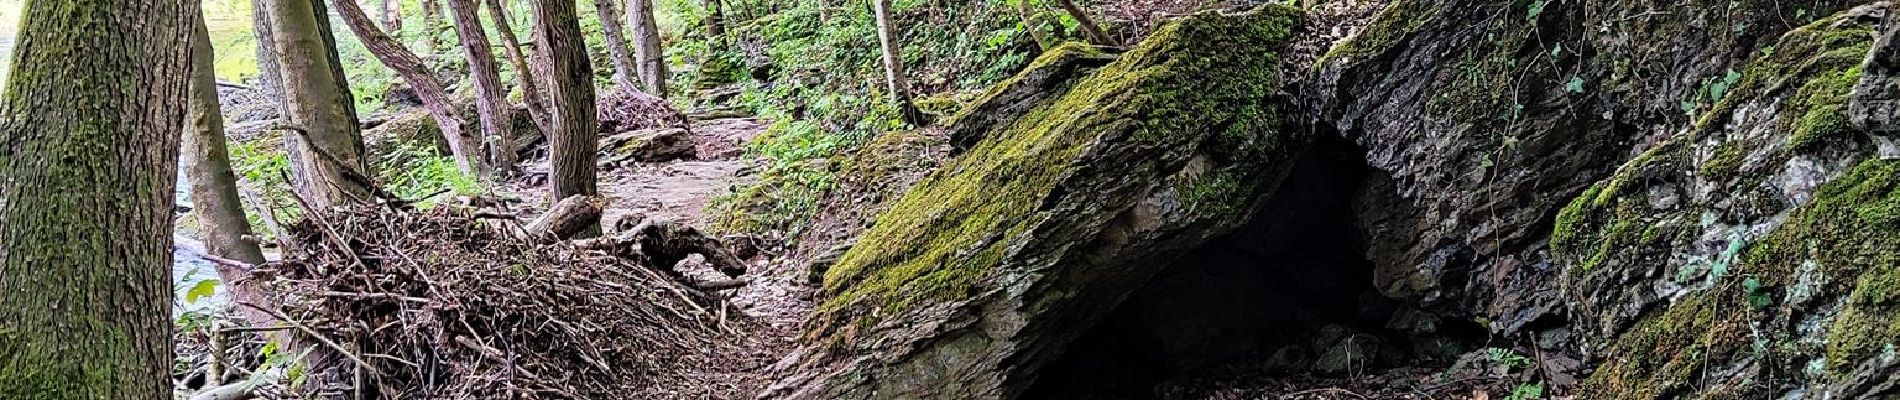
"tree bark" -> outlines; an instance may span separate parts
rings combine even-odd
[[[192,22],[199,11],[198,2],[159,0],[34,0],[26,3],[0,117],[0,231],[0,333],[0,398],[31,400],[74,399],[143,400],[171,398],[171,230],[178,147],[188,103]]]
[[[181,142],[182,166],[189,181],[190,195],[207,250],[211,255],[260,265],[265,261],[262,251],[256,242],[246,239],[252,232],[239,197],[236,178],[229,159],[214,70],[212,48],[204,21],[200,18],[194,20],[192,44],[192,74],[189,86],[191,101],[186,118],[187,128]]]
[[[630,28],[635,52],[635,59],[641,84],[647,93],[663,98],[667,97],[666,92],[666,80],[669,75],[667,68],[662,41],[655,17],[655,9],[652,0],[628,0],[627,22]]]
[[[911,97],[904,83],[904,67],[900,54],[901,48],[897,41],[898,40],[890,10],[890,0],[873,0],[878,38],[880,45],[882,62],[886,72],[885,81],[888,93],[906,122],[919,126],[923,125],[921,114],[912,103]]]
[[[268,12],[271,8],[267,0],[252,0],[253,8],[252,14],[254,34],[256,41],[255,51],[259,70],[259,78],[256,86],[262,94],[274,104],[281,104],[283,101],[281,71],[275,55],[275,39],[273,35]]]
[[[708,15],[704,23],[710,41],[717,43],[721,43],[725,34],[725,22],[726,18],[724,10],[724,5],[722,0],[705,0],[708,11]]]
[[[355,0],[333,0],[339,14],[350,29],[376,58],[400,76],[414,88],[424,107],[438,124],[460,171],[471,176],[487,176],[483,160],[479,138],[465,130],[463,120],[444,85],[429,71],[421,58],[404,47],[400,42],[377,29]]]
[[[439,0],[420,0],[423,16],[424,49],[422,53],[433,55],[440,49],[441,44],[437,35],[442,24],[441,20],[442,12]]]
[[[378,7],[381,13],[384,29],[390,32],[399,32],[403,24],[401,12],[401,0],[380,0]]]
[[[549,180],[552,188],[550,203],[576,195],[596,195],[596,164],[597,152],[596,99],[592,78],[592,72],[573,2],[569,0],[534,0],[535,42],[541,51],[545,65],[540,69],[548,73],[552,131],[548,132],[552,167]]]
[[[539,130],[544,133],[552,131],[546,106],[545,93],[540,90],[538,82],[526,58],[521,50],[522,46],[518,40],[511,21],[501,0],[487,0],[487,8],[503,42],[503,48],[517,74],[524,102],[531,119]],[[517,157],[513,153],[508,155],[511,159]],[[506,165],[513,165],[512,161]]]
[[[470,72],[476,94],[476,107],[485,145],[480,147],[487,156],[489,171],[498,176],[510,176],[515,170],[514,144],[512,134],[509,128],[512,111],[505,98],[506,91],[501,82],[496,59],[478,13],[480,6],[477,0],[447,0],[449,5],[460,44],[468,58]]]
[[[582,196],[578,195],[565,198],[553,204],[548,211],[525,227],[528,237],[545,243],[549,243],[575,236],[591,227],[599,225],[606,202],[605,198],[598,196]]]
[[[305,211],[322,212],[333,206],[367,201],[371,194],[367,162],[352,99],[334,47],[334,38],[328,27],[327,10],[316,0],[270,0],[270,25],[283,92],[286,151],[290,161],[293,190],[314,209]]]
[[[640,87],[635,85],[634,80],[638,73],[633,60],[620,24],[616,16],[613,0],[593,0],[600,21],[614,69],[613,79],[617,90],[622,92],[637,91]],[[627,0],[634,3],[640,0]]]
[[[1113,44],[1107,35],[1095,22],[1089,15],[1088,12],[1077,5],[1071,0],[1056,0],[1060,6],[1068,12],[1071,16],[1077,20],[1079,26],[1083,29],[1085,34],[1093,44],[1107,46]]]

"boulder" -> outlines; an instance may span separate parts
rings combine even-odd
[[[695,138],[690,131],[680,128],[663,128],[659,129],[645,129],[617,134],[600,139],[601,162],[616,165],[639,162],[646,163],[696,159]]]
[[[1267,6],[1253,12],[1234,14],[1202,13],[1168,25],[1130,51],[1037,105],[1010,124],[995,124],[966,153],[923,178],[888,209],[825,274],[818,308],[805,335],[805,348],[781,363],[783,377],[764,397],[799,399],[1001,399],[1021,396],[1036,379],[1039,369],[1061,356],[1065,347],[1180,255],[1247,222],[1274,191],[1307,141],[1303,130],[1286,127],[1272,96],[1281,89],[1277,48],[1286,41],[1300,14],[1290,7]]]

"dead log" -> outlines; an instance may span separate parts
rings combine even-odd
[[[640,246],[641,251],[653,265],[664,270],[675,271],[678,263],[693,254],[699,254],[716,270],[730,277],[744,276],[749,266],[720,240],[703,234],[694,227],[681,225],[669,220],[648,218],[619,233],[621,241],[636,243]]]
[[[597,196],[575,195],[561,200],[555,204],[544,214],[525,227],[528,237],[544,242],[551,242],[572,237],[599,222],[606,203],[604,198]]]

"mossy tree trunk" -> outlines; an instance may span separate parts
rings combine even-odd
[[[470,72],[476,94],[476,109],[483,134],[489,166],[486,170],[498,176],[512,175],[515,169],[514,142],[509,127],[512,111],[505,99],[506,90],[502,85],[495,56],[478,15],[479,0],[448,0],[460,44],[468,58]]]
[[[618,91],[625,92],[631,92],[639,90],[634,80],[638,73],[620,23],[616,17],[615,6],[612,0],[593,0],[606,41],[611,63],[614,69],[613,80]],[[634,3],[640,0],[627,0]]]
[[[631,31],[640,82],[647,93],[663,98],[667,97],[666,79],[670,75],[667,68],[662,40],[657,24],[655,15],[657,11],[652,0],[628,0],[627,22]]]
[[[150,400],[172,397],[170,380],[172,203],[179,141],[188,103],[192,22],[199,10],[198,2],[153,0],[35,0],[27,2],[0,113],[0,140],[6,150],[0,160],[0,241],[0,342],[0,398],[29,400],[74,399]]]
[[[545,102],[545,93],[541,90],[535,75],[531,70],[526,57],[521,50],[522,46],[517,37],[505,7],[500,0],[487,0],[486,5],[502,43],[504,51],[517,73],[524,103],[532,121],[541,132],[552,132]],[[513,165],[516,156],[511,153],[503,156],[511,160],[500,165]]]
[[[312,0],[269,0],[269,15],[273,52],[281,79],[283,120],[289,131],[284,135],[294,191],[319,212],[332,206],[364,201],[369,199],[371,182],[365,172],[369,171],[352,97],[343,76],[328,23],[327,11],[320,2]]]
[[[213,52],[207,28],[201,17],[193,20],[192,57],[192,74],[189,86],[191,101],[186,120],[187,128],[181,144],[182,165],[190,184],[190,195],[206,247],[212,255],[253,264],[262,264],[265,260],[257,243],[245,238],[252,234],[239,197],[236,178],[229,159],[213,63]]]
[[[487,176],[479,138],[464,129],[464,120],[456,108],[444,84],[432,74],[422,59],[393,38],[378,29],[370,18],[354,0],[332,0],[349,28],[379,61],[395,72],[414,88],[424,107],[439,126],[459,170],[471,176]]]
[[[597,177],[596,162],[597,156],[596,97],[592,79],[592,68],[585,49],[585,45],[572,0],[534,0],[535,42],[543,56],[538,61],[546,64],[538,69],[547,73],[551,118],[551,130],[548,134],[551,158],[550,185],[552,189],[550,202],[577,195],[596,195]]]

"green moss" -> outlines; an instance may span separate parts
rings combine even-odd
[[[1745,346],[1748,335],[1747,313],[1736,312],[1731,304],[1739,291],[1712,291],[1685,296],[1656,315],[1645,318],[1629,331],[1620,335],[1611,345],[1610,354],[1641,355],[1607,359],[1580,387],[1579,398],[1637,399],[1677,398],[1700,383],[1700,377],[1711,363],[1723,361]]]
[[[1800,264],[1811,261],[1821,268],[1819,275],[1827,279],[1817,285],[1820,292],[1847,293],[1847,307],[1827,331],[1828,370],[1841,374],[1889,345],[1900,343],[1900,323],[1893,318],[1900,310],[1900,231],[1892,222],[1900,219],[1900,209],[1890,205],[1900,204],[1900,161],[1865,160],[1840,178],[1821,187],[1811,204],[1792,215],[1786,223],[1749,252],[1746,260],[1774,276],[1791,276]]]
[[[1358,34],[1328,50],[1314,65],[1321,66],[1340,60],[1362,60],[1382,53],[1419,30],[1438,14],[1426,0],[1395,0],[1386,6],[1383,12]]]
[[[878,218],[877,224],[859,238],[857,245],[826,273],[822,291],[830,297],[820,308],[832,312],[857,303],[896,311],[919,301],[970,296],[976,283],[997,268],[1050,214],[1038,212],[1045,202],[1058,196],[1057,187],[1081,167],[1077,161],[1099,142],[1133,140],[1147,145],[1129,143],[1118,146],[1167,148],[1193,145],[1207,135],[1249,135],[1250,141],[1222,149],[1242,159],[1275,150],[1276,120],[1260,105],[1278,89],[1278,57],[1272,50],[1286,39],[1299,14],[1290,8],[1271,6],[1259,13],[1246,15],[1199,15],[1164,26],[1140,45],[1064,93],[988,136],[967,154],[923,180]],[[1075,214],[1060,218],[1086,218]]]
[[[1840,136],[1849,130],[1844,109],[1848,101],[1852,88],[1862,73],[1861,67],[1855,66],[1844,70],[1819,74],[1801,87],[1792,101],[1790,112],[1800,112],[1801,117],[1794,122],[1793,134],[1786,143],[1790,151],[1800,151]]]
[[[1734,114],[1734,107],[1777,88],[1793,86],[1792,79],[1809,79],[1820,80],[1811,91],[1817,95],[1831,93],[1840,76],[1832,71],[1844,71],[1858,66],[1871,47],[1874,28],[1871,23],[1844,21],[1848,17],[1838,16],[1825,18],[1790,32],[1778,42],[1773,52],[1752,61],[1742,72],[1740,80],[1707,112],[1700,115],[1693,130],[1702,132],[1718,128]],[[1823,103],[1804,102],[1798,96],[1795,113],[1804,113],[1814,104]]]
[[[1747,154],[1746,147],[1734,141],[1724,143],[1717,147],[1715,153],[1709,160],[1705,162],[1699,170],[1700,176],[1713,181],[1725,181],[1738,175],[1745,155]]]

